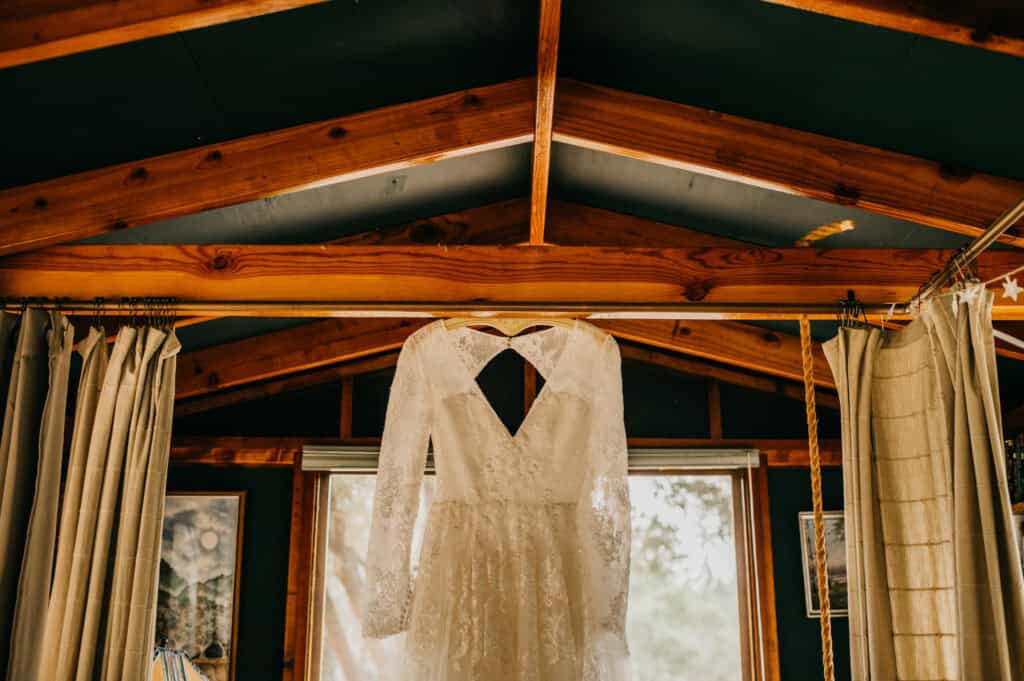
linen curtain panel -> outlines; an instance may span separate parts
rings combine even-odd
[[[963,294],[936,297],[924,304],[918,317],[901,332],[846,328],[823,346],[838,386],[841,407],[852,679],[856,681],[1018,681],[1024,678],[1024,586],[1012,522],[1003,452],[1002,431],[991,319],[992,293],[979,288]]]
[[[0,646],[3,652],[1,669],[11,669],[8,679],[28,678],[15,672],[31,667],[30,658],[38,657],[42,622],[40,614],[46,612],[56,531],[72,336],[72,327],[62,315],[29,309],[21,317],[16,340],[12,336],[17,319],[15,315],[0,312],[0,384],[7,390],[0,447],[0,570]]]
[[[7,472],[3,479],[5,512],[9,495],[32,508],[17,588],[10,602],[0,600],[0,626],[9,626],[12,633],[6,669],[6,681],[107,681],[149,678],[152,662],[161,528],[173,408],[176,356],[180,346],[173,333],[150,327],[121,329],[112,347],[108,347],[101,330],[93,328],[77,348],[82,360],[66,474],[61,487],[61,460],[67,393],[67,366],[53,358],[69,358],[73,330],[61,315],[49,315],[50,375],[23,360],[22,346],[39,345],[39,313],[30,309],[22,316],[17,352],[10,366],[9,390],[0,453]],[[24,463],[38,460],[35,476],[21,472],[19,485],[8,484],[14,456]],[[19,416],[42,397],[45,407],[54,404],[51,422]],[[3,349],[5,320],[0,317],[0,353]],[[4,590],[8,584],[8,558],[4,555]],[[23,445],[35,438],[41,442],[36,451]],[[37,509],[45,509],[44,520],[35,521]],[[56,328],[63,342],[56,352]]]

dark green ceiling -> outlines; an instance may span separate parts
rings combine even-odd
[[[0,71],[3,131],[0,186],[10,186],[198,145],[522,76],[534,72],[537,4],[518,0],[353,0],[328,3]],[[848,22],[750,0],[565,0],[559,66],[562,75],[900,151],[1002,175],[1023,177],[1024,139],[1018,130],[1024,105],[1024,59]]]

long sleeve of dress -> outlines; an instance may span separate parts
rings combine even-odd
[[[590,460],[579,503],[579,523],[586,578],[586,650],[584,679],[619,680],[628,678],[628,651],[625,628],[629,583],[631,529],[626,432],[624,425],[621,358],[617,343],[609,336],[604,341],[595,370],[595,425],[590,445]]]
[[[363,621],[363,634],[371,638],[381,638],[402,632],[407,628],[409,603],[412,591],[410,572],[411,549],[414,527],[419,506],[421,485],[424,473],[431,421],[431,401],[415,339],[410,338],[401,349],[390,390],[379,460],[367,560],[365,606]]]

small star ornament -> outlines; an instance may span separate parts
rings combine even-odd
[[[982,286],[972,285],[967,285],[961,293],[960,292],[961,301],[969,304],[975,302],[981,291]]]
[[[1018,284],[1016,278],[1011,278],[1007,275],[1002,283],[1004,290],[1001,297],[1006,298],[1011,298],[1016,304],[1017,300],[1017,296],[1024,291]]]

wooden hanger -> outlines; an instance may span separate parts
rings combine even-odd
[[[507,336],[514,336],[520,333],[525,329],[534,326],[542,326],[571,328],[576,325],[576,320],[572,318],[542,317],[536,318],[525,317],[521,318],[511,317],[461,317],[444,319],[442,323],[445,329],[453,329],[477,325],[487,326],[497,330]]]

